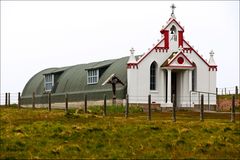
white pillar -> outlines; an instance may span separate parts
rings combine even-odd
[[[189,79],[188,77],[189,81],[189,91],[193,90],[192,89],[192,70],[190,70],[188,71]]]
[[[171,70],[169,69],[167,70],[168,74],[167,73],[168,80],[167,85],[168,83],[167,88],[167,103],[170,104],[171,104]]]
[[[166,92],[165,85],[165,74],[164,70],[160,69],[160,87],[159,85],[160,91],[160,102],[161,104],[164,103],[166,102],[164,101],[165,99],[165,90]]]

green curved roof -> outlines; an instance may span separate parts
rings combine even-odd
[[[75,93],[73,92],[79,93],[99,91],[107,91],[111,90],[111,85],[107,84],[102,87],[102,84],[110,75],[114,73],[126,86],[117,85],[117,90],[126,88],[127,82],[127,62],[129,57],[122,57],[124,58],[103,61],[85,64],[81,64],[67,67],[57,68],[51,68],[41,71],[32,77],[25,86],[22,93],[22,97],[27,97],[32,96],[33,91],[37,95],[43,95],[45,91],[44,88],[44,74],[53,74],[59,77],[57,79],[52,90],[53,94],[70,93]],[[106,69],[99,78],[98,84],[87,84],[87,70],[92,69],[96,69],[98,68],[104,68]]]

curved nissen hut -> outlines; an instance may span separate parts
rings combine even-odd
[[[35,93],[35,99],[36,103],[48,103],[47,93],[52,92],[52,102],[64,102],[65,93],[69,93],[69,101],[81,101],[84,99],[84,95],[88,95],[88,100],[99,100],[103,99],[103,95],[106,94],[108,99],[112,99],[112,85],[108,84],[102,85],[107,78],[113,74],[115,74],[125,85],[116,85],[116,96],[118,99],[122,99],[126,96],[127,82],[127,62],[130,57],[122,57],[124,58],[108,60],[86,64],[81,64],[67,67],[57,68],[51,68],[41,71],[32,77],[25,86],[22,93],[22,104],[31,104],[33,92]]]

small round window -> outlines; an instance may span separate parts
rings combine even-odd
[[[177,60],[177,61],[179,64],[183,64],[184,63],[184,59],[181,57],[180,56]]]

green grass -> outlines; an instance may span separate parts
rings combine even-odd
[[[120,158],[171,158],[176,159],[180,158],[189,159],[208,159],[212,158],[217,159],[233,158],[238,159],[240,154],[240,128],[239,115],[235,115],[237,119],[236,123],[230,123],[230,114],[215,114],[211,113],[205,114],[205,122],[199,122],[199,113],[193,112],[177,112],[177,123],[171,122],[171,112],[162,113],[157,111],[153,113],[152,121],[147,121],[147,114],[136,108],[131,111],[128,119],[124,118],[123,107],[115,108],[108,107],[108,116],[103,117],[100,110],[96,111],[100,107],[94,106],[90,114],[84,114],[79,110],[71,110],[66,115],[63,110],[53,110],[49,112],[45,109],[18,109],[14,107],[0,107],[0,113],[1,117],[0,126],[1,135],[0,142],[0,159],[18,159],[29,158],[38,159],[50,158],[54,159],[58,158],[62,159],[65,158],[69,159],[80,158],[109,158],[113,159]]]

